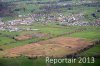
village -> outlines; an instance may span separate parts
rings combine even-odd
[[[94,22],[90,22],[84,21],[84,17],[82,13],[78,13],[80,14],[72,14],[68,16],[64,16],[63,14],[58,14],[57,16],[48,14],[33,14],[26,16],[23,17],[22,15],[17,16],[21,19],[18,19],[12,20],[5,22],[3,22],[1,18],[0,23],[0,30],[5,31],[10,31],[8,32],[17,31],[22,31],[27,30],[25,31],[32,30],[30,31],[34,30],[32,31],[36,30],[40,30],[39,29],[25,28],[19,28],[18,25],[27,25],[25,26],[30,25],[31,25],[35,23],[44,23],[42,24],[53,23],[54,22],[60,25],[69,26],[77,26],[75,25],[80,26],[100,26],[100,18]]]

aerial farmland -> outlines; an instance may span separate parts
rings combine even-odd
[[[9,0],[3,1],[5,0],[0,0],[0,66],[76,66],[99,66],[100,64],[100,1],[98,0]],[[75,64],[71,63],[55,63],[57,64],[50,63],[46,63],[46,57],[48,57],[54,59],[62,59],[67,58],[71,59],[72,58],[76,59],[76,60]],[[82,58],[83,59],[81,63],[79,63],[77,62],[81,59],[78,58]],[[84,58],[87,59],[85,63]]]

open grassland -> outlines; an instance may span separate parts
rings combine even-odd
[[[84,31],[80,32],[69,35],[66,36],[74,37],[78,37],[82,38],[93,39],[91,40],[96,39],[100,39],[100,27],[99,26],[97,27],[87,26],[89,27],[84,27],[87,29]]]

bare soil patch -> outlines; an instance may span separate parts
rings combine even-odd
[[[24,35],[21,35],[14,38],[17,40],[24,40],[32,38],[32,36],[28,34]]]
[[[78,38],[66,37],[60,37],[51,39],[43,41],[42,41],[35,43],[29,44],[22,46],[14,48],[7,50],[4,51],[8,53],[4,56],[11,57],[15,57],[23,55],[25,56],[32,57],[48,56],[53,57],[61,57],[75,53],[93,44],[92,42],[91,44],[91,42],[87,40],[82,38]]]
[[[50,35],[43,33],[38,33],[40,32],[37,33],[36,31],[35,33],[22,35],[15,37],[16,40],[21,40],[19,41],[24,40],[25,40],[33,38],[41,38],[48,37]]]

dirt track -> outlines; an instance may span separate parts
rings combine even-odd
[[[4,51],[8,53],[4,56],[11,57],[16,57],[22,55],[24,55],[30,57],[34,57],[39,56],[37,57],[42,56],[47,56],[60,57],[68,55],[73,53],[77,53],[76,52],[81,50],[89,46],[89,45],[93,45],[92,44],[91,42],[86,40],[86,39],[79,38],[65,37],[57,37],[59,38],[55,38],[43,41],[37,42],[38,43],[29,44],[22,46],[14,48],[7,50]]]

